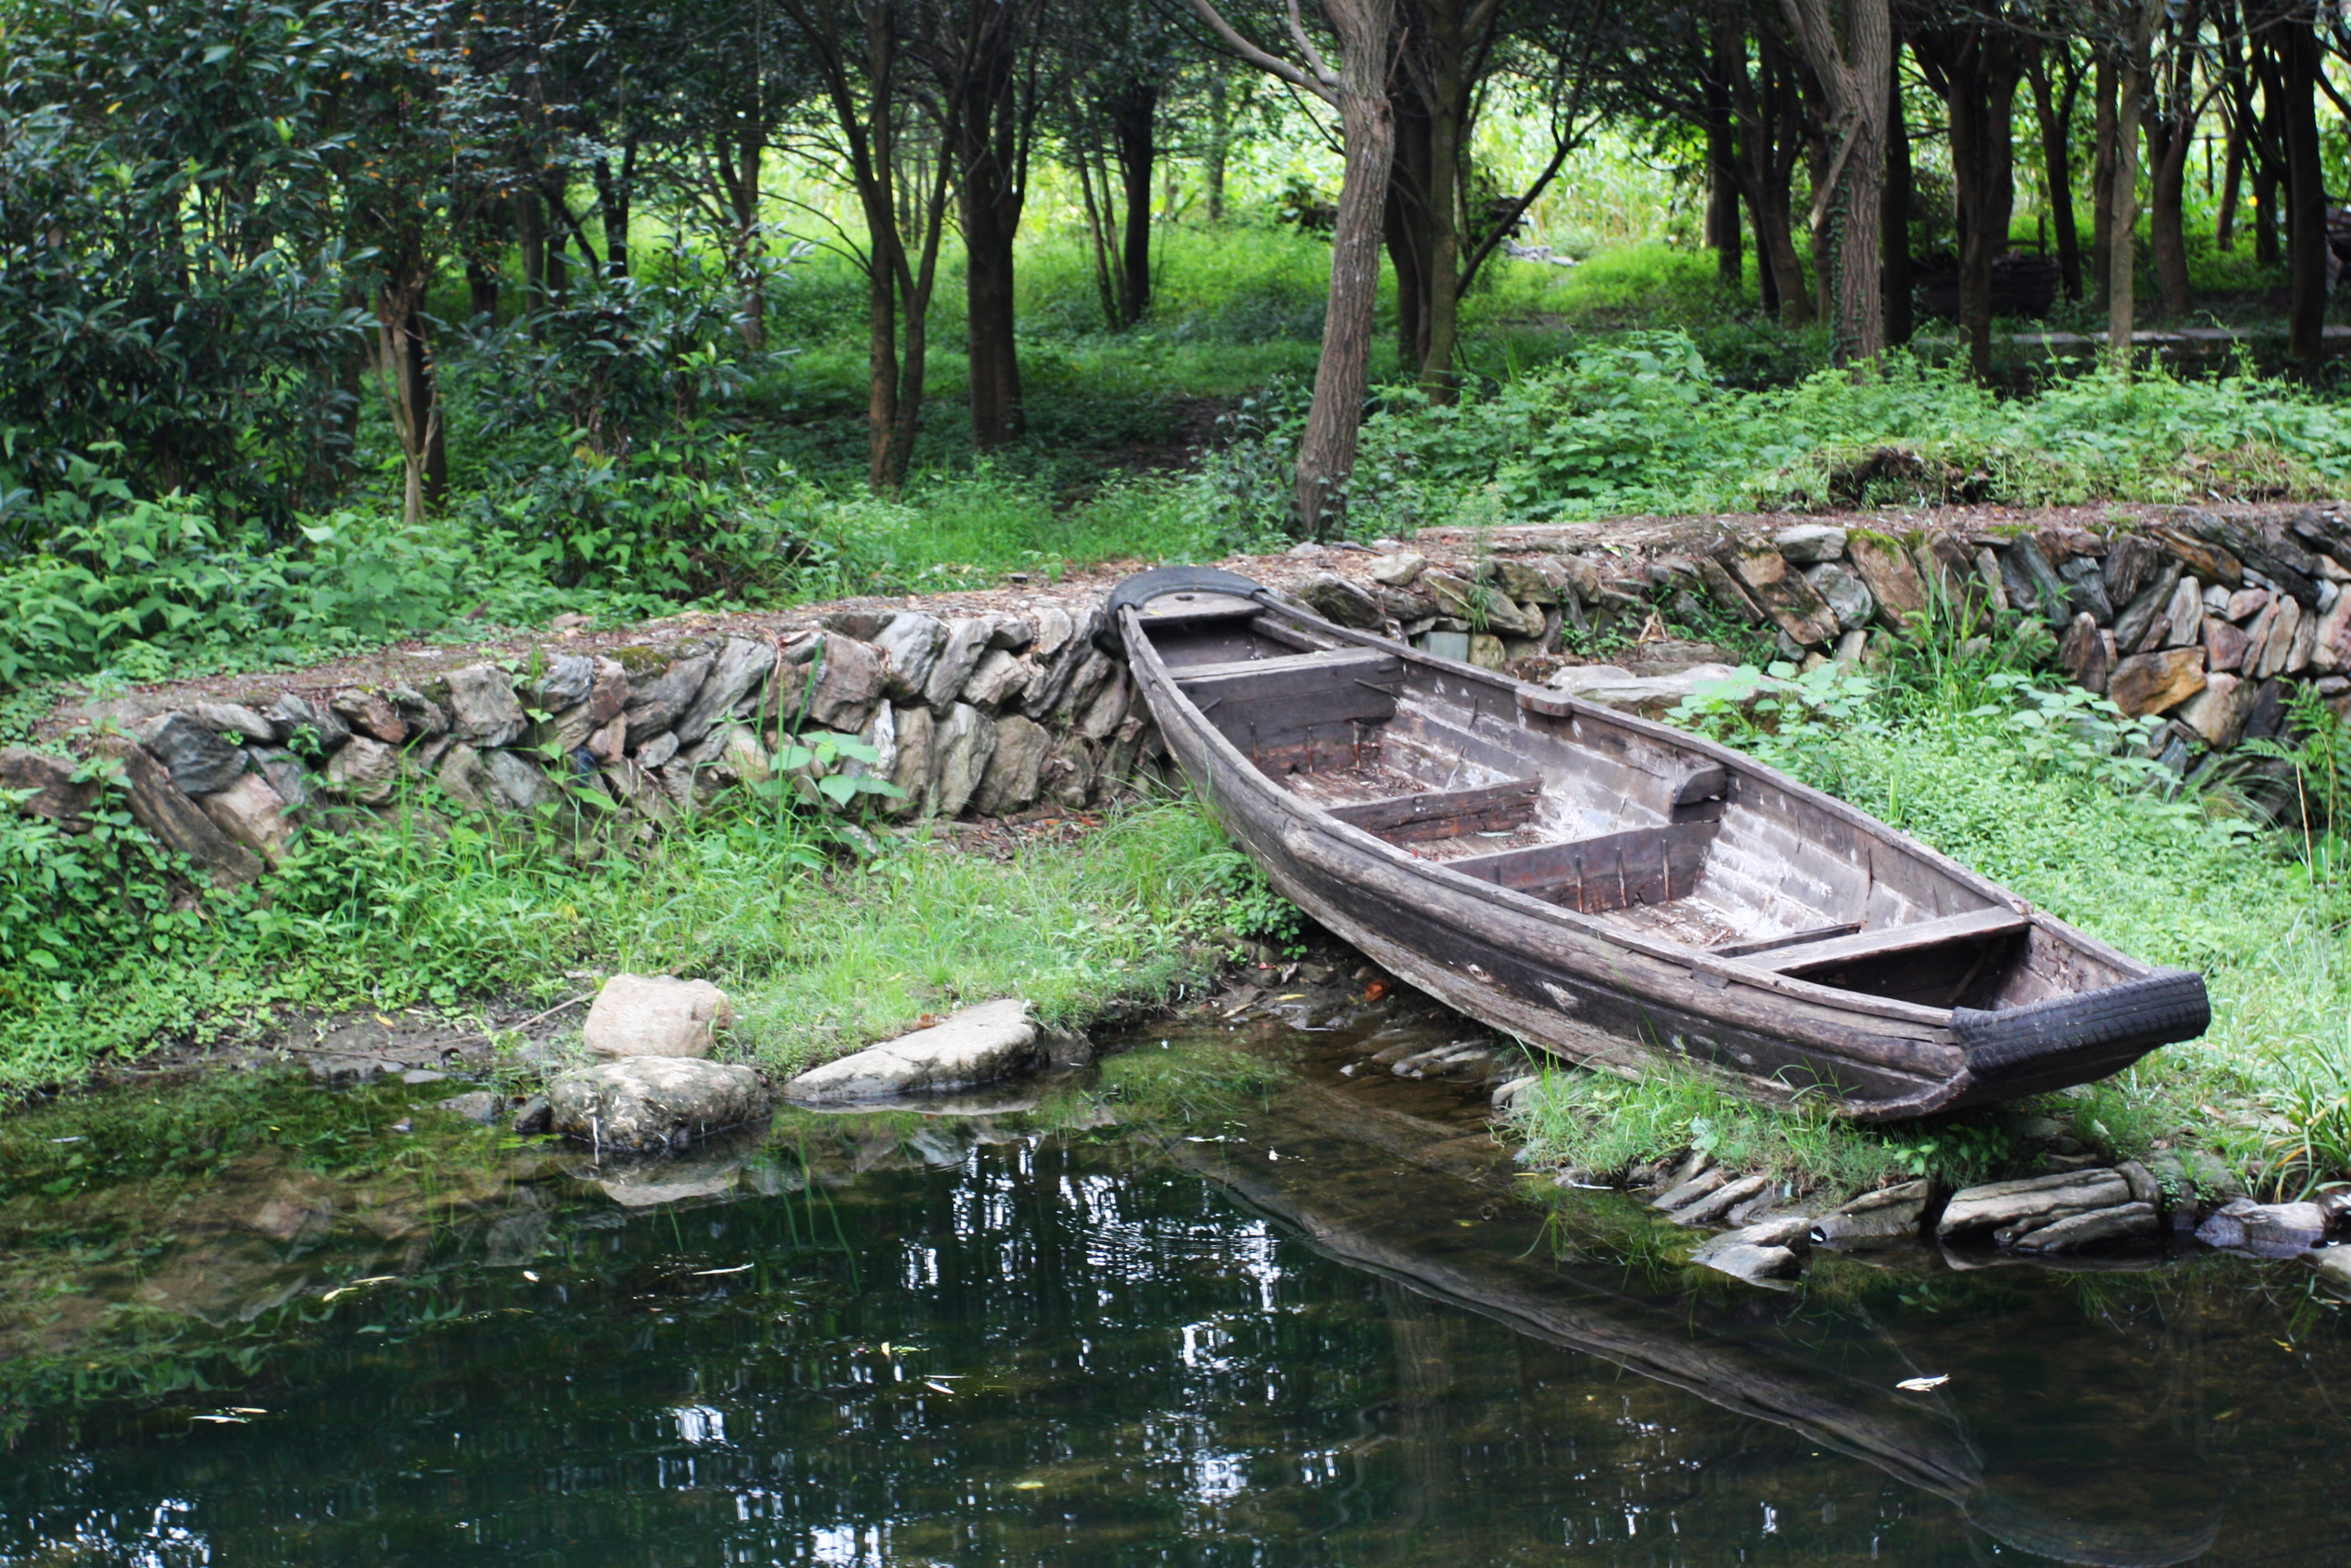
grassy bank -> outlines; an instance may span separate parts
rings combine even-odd
[[[170,865],[113,810],[85,841],[66,841],[10,812],[0,822],[0,1102],[86,1075],[163,1040],[203,1041],[260,1032],[281,1009],[435,1007],[455,1014],[492,995],[550,1005],[590,990],[605,971],[669,972],[711,978],[731,994],[742,1017],[728,1050],[787,1073],[901,1030],[923,1013],[1001,995],[1027,996],[1049,1021],[1082,1021],[1121,999],[1149,1004],[1221,961],[1210,939],[1257,883],[1203,813],[1172,803],[1134,810],[1077,843],[1029,841],[1002,862],[919,832],[858,850],[799,818],[751,815],[695,820],[635,853],[591,840],[496,831],[477,821],[308,833],[287,865],[252,890],[177,908]]]
[[[2290,1195],[2351,1174],[2351,889],[2341,877],[2341,841],[2283,835],[2250,818],[2224,772],[2187,789],[2138,755],[2142,729],[2079,689],[2048,685],[1991,654],[1959,654],[1949,639],[1866,674],[1814,673],[1802,698],[1748,717],[1713,702],[1687,705],[1679,716],[1883,819],[2138,957],[2204,972],[2214,1004],[2213,1027],[2199,1041],[2165,1048],[2116,1078],[2071,1094],[1883,1129],[1855,1128],[1804,1108],[1787,1113],[1745,1104],[1693,1074],[1664,1074],[1638,1085],[1577,1071],[1552,1071],[1522,1106],[1523,1128],[1537,1158],[1612,1175],[1697,1147],[1733,1165],[1773,1168],[1830,1186],[1858,1187],[1897,1176],[1933,1175],[1957,1183],[2016,1173],[2026,1148],[2017,1131],[2021,1116],[2062,1113],[2088,1146],[2119,1158],[2189,1146],[2211,1151],[2259,1186]],[[2339,727],[2315,743],[2342,749]]]

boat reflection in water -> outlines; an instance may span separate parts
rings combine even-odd
[[[2001,1281],[1944,1273],[1938,1281],[1970,1298],[1970,1311],[1904,1313],[1900,1293],[1845,1265],[1853,1300],[1839,1306],[1832,1288],[1792,1299],[1731,1284],[1693,1291],[1690,1272],[1584,1257],[1572,1207],[1546,1225],[1507,1198],[1513,1178],[1499,1147],[1461,1127],[1372,1102],[1375,1093],[1301,1076],[1271,1099],[1234,1142],[1173,1145],[1176,1157],[1246,1205],[1298,1231],[1323,1254],[1533,1338],[1592,1355],[1743,1416],[1773,1423],[1951,1502],[1995,1541],[2058,1562],[2109,1568],[2158,1568],[2201,1557],[2220,1534],[2220,1487],[2181,1430],[2197,1400],[2179,1384],[2188,1358],[2152,1365],[2119,1339],[2085,1348],[2077,1298],[2035,1291],[2018,1301]],[[1934,1392],[1904,1392],[1895,1385],[1927,1373],[1951,1375]],[[2064,1349],[2050,1363],[2032,1352],[2038,1342]],[[1598,1200],[1621,1218],[1622,1198]],[[1987,1310],[2021,1321],[1984,1322]]]

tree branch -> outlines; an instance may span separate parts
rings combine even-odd
[[[1247,63],[1298,89],[1305,90],[1335,104],[1335,92],[1290,62],[1273,55],[1245,38],[1221,16],[1209,0],[1189,0],[1195,13],[1199,16],[1224,46]]]

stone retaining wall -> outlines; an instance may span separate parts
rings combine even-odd
[[[783,747],[817,732],[860,736],[879,760],[832,767],[884,779],[898,792],[876,805],[888,817],[1001,816],[1105,805],[1165,756],[1122,664],[1092,645],[1113,571],[1052,590],[916,603],[862,601],[796,616],[720,618],[632,642],[566,629],[488,656],[414,650],[346,680],[308,673],[193,684],[60,711],[50,751],[0,751],[0,787],[33,791],[24,809],[73,825],[95,798],[74,753],[118,758],[137,821],[225,884],[256,878],[322,806],[386,812],[404,799],[492,813],[573,812],[641,831],[775,776]],[[1509,528],[1481,540],[1433,529],[1414,548],[1300,547],[1286,557],[1228,561],[1340,623],[1409,638],[1425,648],[1612,701],[1655,698],[1640,678],[1682,668],[1717,651],[1638,638],[1658,610],[1748,622],[1799,662],[1866,657],[1870,640],[1944,603],[1979,620],[1992,606],[2044,619],[2067,674],[2134,716],[2161,715],[2152,750],[2179,772],[2248,738],[2281,734],[2295,688],[2307,682],[2341,714],[2351,699],[2351,531],[2341,508],[2137,508],[2126,522],[1875,529],[1810,521],[1777,529],[1685,526],[1629,547],[1593,543],[1588,530]],[[1623,693],[1598,669],[1562,655],[1569,636],[1613,628],[1631,633]],[[820,802],[810,764],[785,786]]]
[[[76,749],[120,758],[136,820],[223,884],[251,880],[281,858],[303,819],[327,804],[389,810],[400,796],[493,814],[592,810],[597,821],[661,824],[776,774],[785,749],[820,733],[861,737],[878,760],[803,764],[785,786],[820,802],[814,782],[828,770],[885,779],[896,792],[875,802],[885,816],[1015,815],[1041,802],[1079,810],[1105,803],[1163,753],[1145,716],[1133,711],[1125,669],[1095,648],[1099,593],[949,619],[921,610],[844,609],[755,635],[713,635],[571,653],[558,645],[402,679],[303,690],[303,674],[255,679],[234,700],[170,692],[139,704],[93,705],[66,751],[0,753],[0,787],[36,790],[25,809],[71,824],[90,806],[95,787],[74,781]]]

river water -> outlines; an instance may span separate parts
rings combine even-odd
[[[1199,1021],[1131,1036],[1101,1069],[956,1114],[782,1115],[773,1128],[660,1167],[616,1166],[479,1130],[432,1107],[442,1087],[349,1092],[247,1082],[118,1094],[10,1117],[0,1136],[0,1563],[1061,1564],[2325,1563],[2351,1561],[2351,1335],[2307,1271],[2203,1253],[2084,1271],[1952,1264],[1923,1250],[1818,1261],[1801,1291],[1765,1292],[1681,1267],[1674,1234],[1620,1195],[1529,1191],[1482,1130],[1483,1090],[1343,1071],[1373,1030],[1446,1027],[1371,1015],[1320,1030]]]

